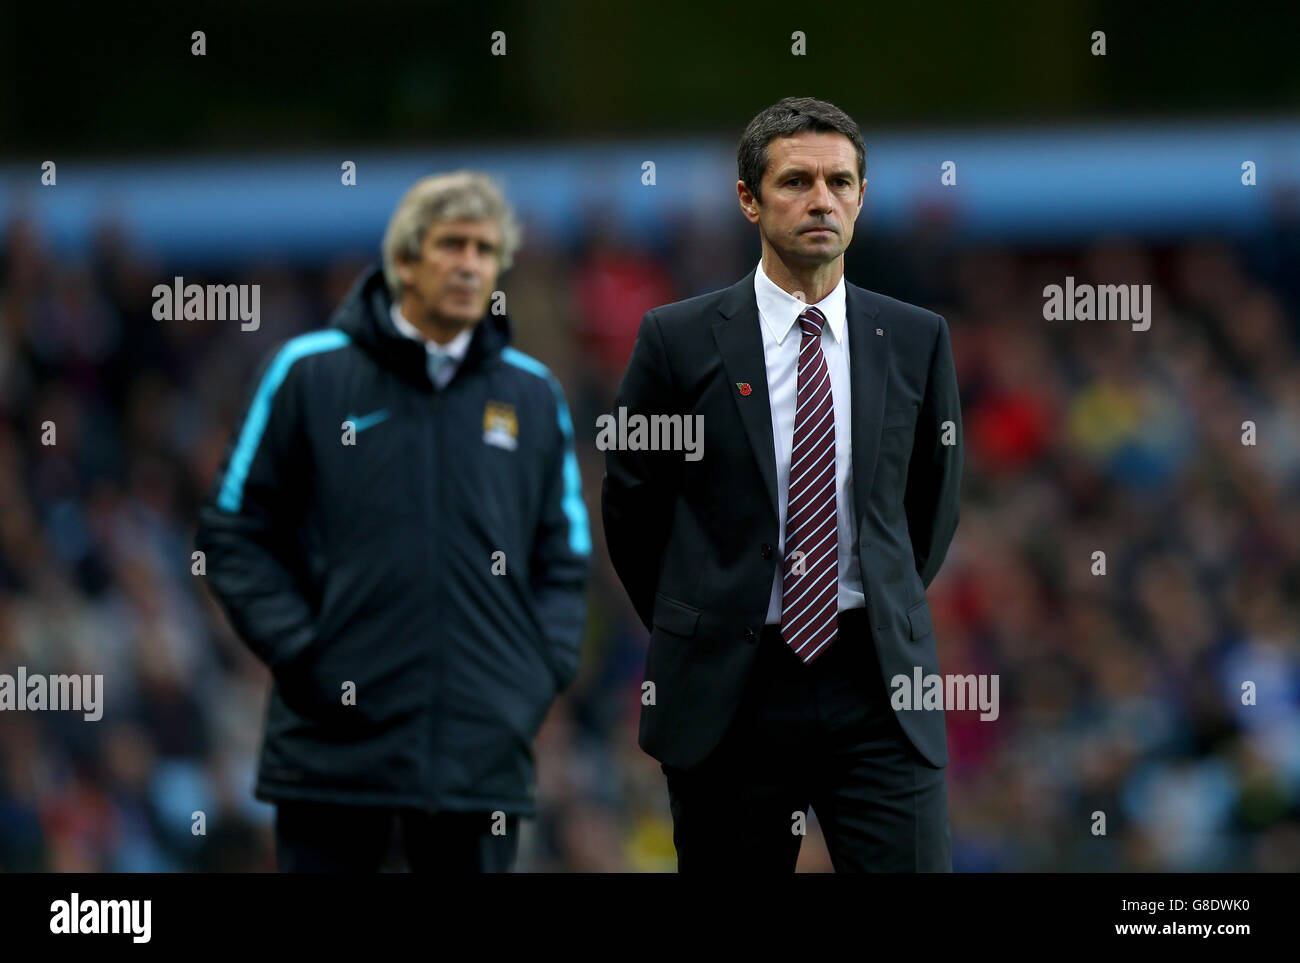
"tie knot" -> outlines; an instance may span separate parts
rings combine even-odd
[[[442,374],[443,372],[453,360],[449,352],[433,346],[429,352],[429,368],[432,375],[436,378]]]
[[[808,307],[798,318],[803,333],[814,336],[820,336],[826,319],[824,314],[817,307]]]

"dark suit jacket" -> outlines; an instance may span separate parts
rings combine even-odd
[[[702,760],[720,740],[742,697],[766,617],[777,558],[778,518],[775,459],[763,343],[752,272],[732,287],[654,309],[645,314],[614,405],[630,414],[703,415],[703,458],[687,462],[682,451],[607,450],[601,510],[611,560],[641,619],[651,632],[644,679],[654,682],[654,704],[641,709],[639,745],[667,766],[687,768]],[[925,591],[944,559],[958,522],[962,452],[959,396],[946,321],[940,315],[845,282],[850,357],[852,458],[859,559],[869,621],[886,685],[895,674],[938,673],[936,645]],[[936,768],[948,764],[943,711],[899,710],[900,724],[918,751]],[[951,420],[956,444],[943,445],[943,423]]]

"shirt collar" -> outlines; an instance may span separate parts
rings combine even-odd
[[[778,344],[782,343],[801,315],[810,306],[783,290],[764,273],[761,259],[755,273],[754,287],[760,317]],[[836,342],[843,343],[843,329],[846,319],[846,294],[843,272],[835,288],[815,305],[826,317],[827,323]]]
[[[399,334],[417,341],[423,343],[430,354],[445,354],[458,362],[462,360],[472,338],[474,326],[467,327],[443,346],[428,338],[403,316],[399,307],[395,302],[391,307],[391,318]]]

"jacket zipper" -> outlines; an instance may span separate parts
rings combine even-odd
[[[442,722],[444,709],[438,680],[445,680],[445,636],[441,635],[437,617],[444,611],[442,600],[441,536],[438,509],[441,502],[442,475],[440,469],[440,456],[442,392],[435,386],[430,404],[432,415],[426,450],[427,485],[423,486],[427,524],[429,568],[435,587],[434,624],[430,626],[430,637],[427,642],[435,647],[435,653],[429,661],[433,671],[429,680],[431,708],[428,735],[430,750],[426,757],[426,764],[430,766],[430,797],[426,804],[430,812],[437,812],[437,801],[443,789],[436,764],[441,757]]]

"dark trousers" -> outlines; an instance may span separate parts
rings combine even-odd
[[[410,869],[414,872],[477,873],[507,873],[514,864],[518,842],[518,816],[506,814],[504,835],[493,835],[491,812],[440,812],[431,814],[415,810],[299,802],[278,802],[274,824],[277,864],[279,872],[377,872],[382,868],[391,847],[393,827],[400,826],[402,845]]]
[[[760,650],[740,708],[718,746],[702,763],[685,770],[661,765],[667,780],[679,872],[794,871],[802,838],[795,813],[801,813],[805,824],[812,805],[836,872],[952,872],[945,771],[931,766],[912,748],[891,710],[863,609],[840,613],[837,639],[821,657],[806,666],[780,638],[778,626],[767,626],[759,641]]]

